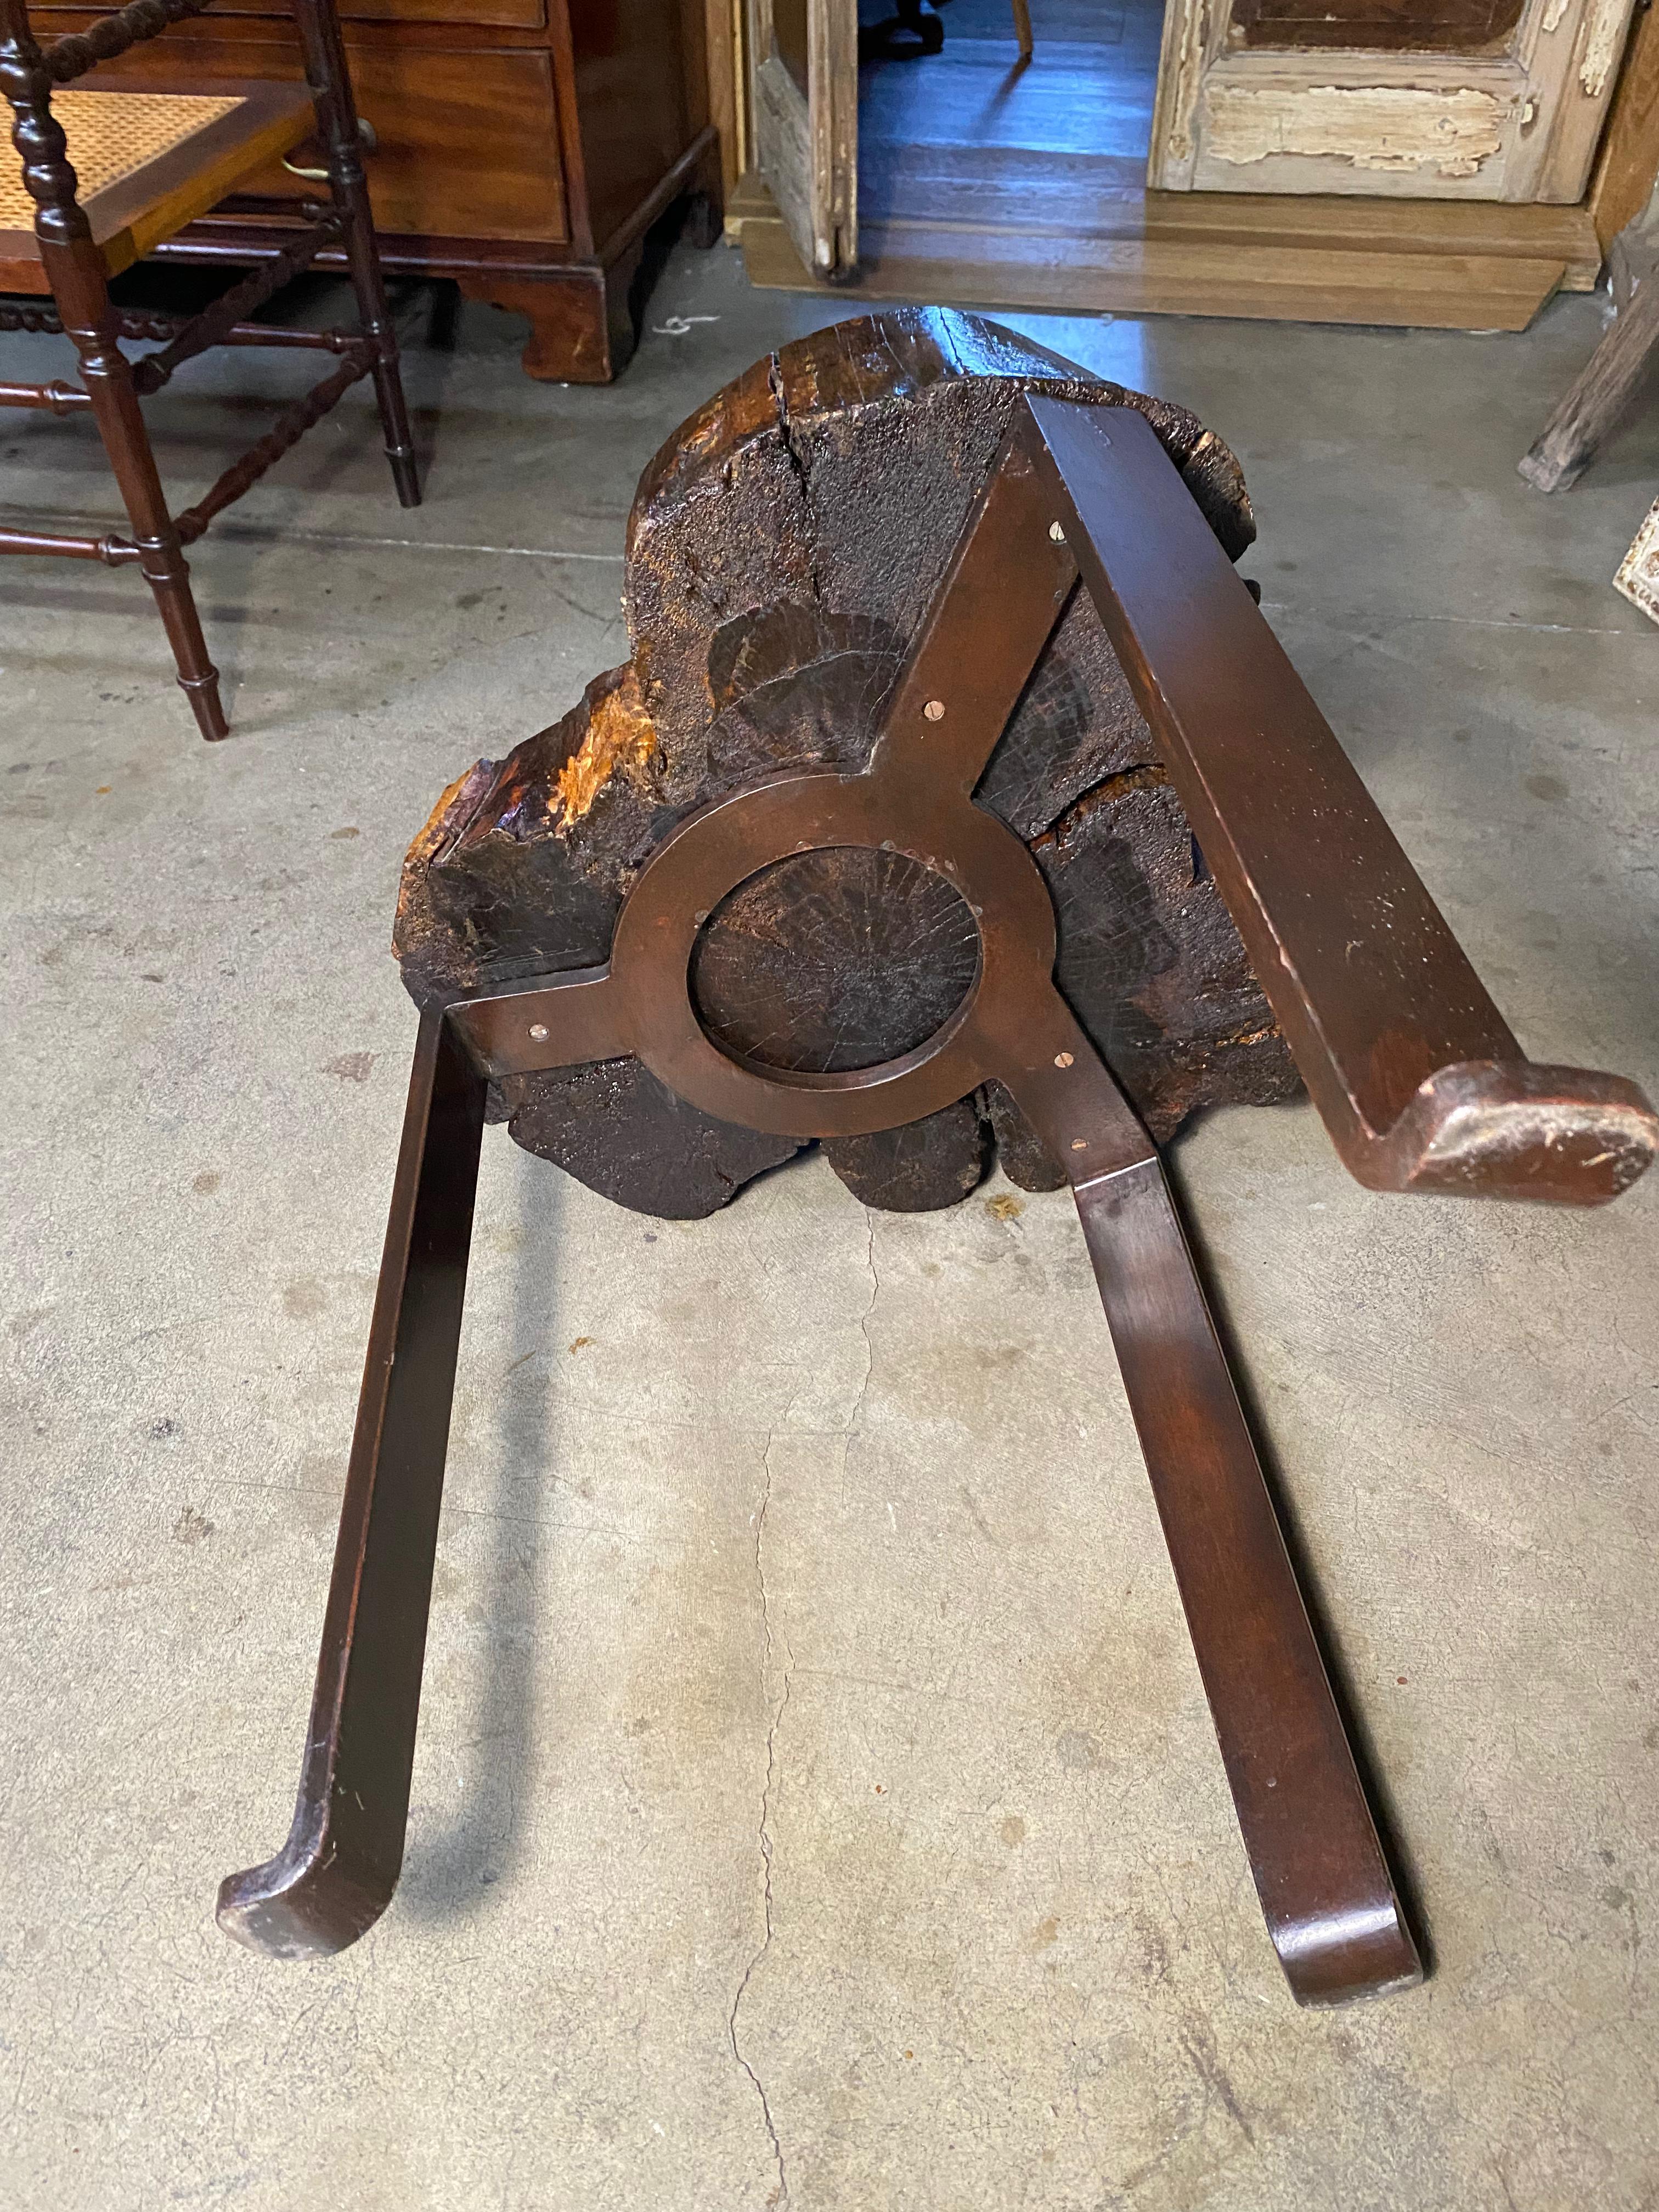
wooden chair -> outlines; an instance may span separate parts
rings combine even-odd
[[[861,62],[882,59],[915,59],[942,51],[945,27],[938,15],[921,0],[896,0],[896,15],[859,32],[859,58]],[[1012,0],[1013,23],[1022,66],[1032,61],[1034,51],[1029,0]]]
[[[32,32],[26,0],[0,0],[0,82],[16,116],[12,139],[22,160],[21,188],[0,179],[0,291],[48,295],[52,304],[0,303],[0,328],[66,332],[79,354],[80,383],[0,384],[0,405],[94,415],[131,521],[132,536],[83,537],[0,528],[0,553],[63,556],[139,567],[154,592],[204,738],[223,738],[228,731],[192,595],[184,550],[366,374],[374,376],[385,441],[401,504],[413,507],[420,497],[407,415],[361,160],[358,123],[333,0],[292,0],[309,85],[192,82],[186,92],[54,92],[209,4],[209,0],[135,0],[44,49]],[[139,403],[198,352],[222,344],[313,348],[339,356],[337,366],[191,507],[174,517],[164,495]],[[316,133],[325,148],[332,209],[308,208],[312,228],[190,319],[118,310],[109,298],[109,280],[220,201],[244,176]],[[361,327],[356,333],[269,327],[247,319],[327,247],[342,249],[356,294]],[[166,341],[158,351],[133,362],[120,349],[120,337]]]

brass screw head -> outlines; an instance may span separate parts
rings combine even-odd
[[[538,1042],[546,1041],[550,1033],[547,1026],[544,1024],[537,1023],[530,1025],[529,1033],[532,1039]]]
[[[1054,1064],[1057,1067],[1062,1069],[1068,1068],[1073,1065],[1073,1056],[1068,1052],[1062,1052],[1055,1056]]]
[[[931,699],[926,702],[923,711],[925,718],[932,722],[937,722],[944,717],[945,710],[944,702],[938,699]]]
[[[1063,543],[1065,539],[1065,532],[1062,526],[1057,520],[1049,526],[1049,537],[1054,543]]]

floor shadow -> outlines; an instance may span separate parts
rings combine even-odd
[[[489,1904],[491,1891],[523,1869],[527,1846],[526,1809],[536,1784],[537,1623],[545,1560],[557,1540],[553,1504],[557,1440],[547,1370],[558,1334],[551,1261],[563,1194],[542,1164],[515,1158],[508,1200],[529,1231],[514,1255],[508,1323],[491,1347],[488,1371],[490,1416],[480,1424],[480,1452],[495,1455],[490,1507],[470,1509],[489,1518],[489,1540],[482,1577],[471,1595],[484,1613],[483,1634],[471,1650],[464,1723],[447,1736],[460,1765],[459,1802],[441,1826],[413,1806],[400,1904],[412,1917],[431,1923],[464,1921]],[[438,1555],[441,1563],[460,1507],[448,1506]]]

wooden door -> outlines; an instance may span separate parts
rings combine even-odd
[[[750,0],[752,116],[757,163],[805,266],[817,276],[833,278],[850,273],[857,263],[857,0]]]
[[[1575,203],[1583,197],[1627,33],[1633,0],[1168,0],[1147,175],[1157,189]]]

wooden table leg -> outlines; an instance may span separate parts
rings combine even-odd
[[[1057,997],[1030,1006],[1018,1053],[1006,1053],[1001,1076],[1055,1158],[1066,1165],[1217,1733],[1245,1848],[1271,1936],[1297,2002],[1322,2005],[1386,1993],[1422,1979],[1421,1962],[1401,1909],[1245,1419],[1158,1157],[1067,1008]]]
[[[349,1466],[296,1808],[289,1839],[275,1859],[225,1880],[216,1905],[219,1926],[252,1950],[279,1959],[335,1953],[362,1936],[389,1903],[401,1869],[431,1589],[483,1119],[485,1085],[441,1014],[425,1014],[421,1024]]]
[[[1331,2004],[1407,1986],[1423,1978],[1266,1484],[1160,1164],[1156,1159],[1077,1187],[1074,1194],[1182,1597],[1251,1869],[1271,1936],[1293,1994],[1300,2004]]]
[[[1659,343],[1659,271],[1647,276],[1599,343],[1585,368],[1557,406],[1540,437],[1518,465],[1520,473],[1537,489],[1548,493],[1572,485],[1631,402],[1649,359]]]

